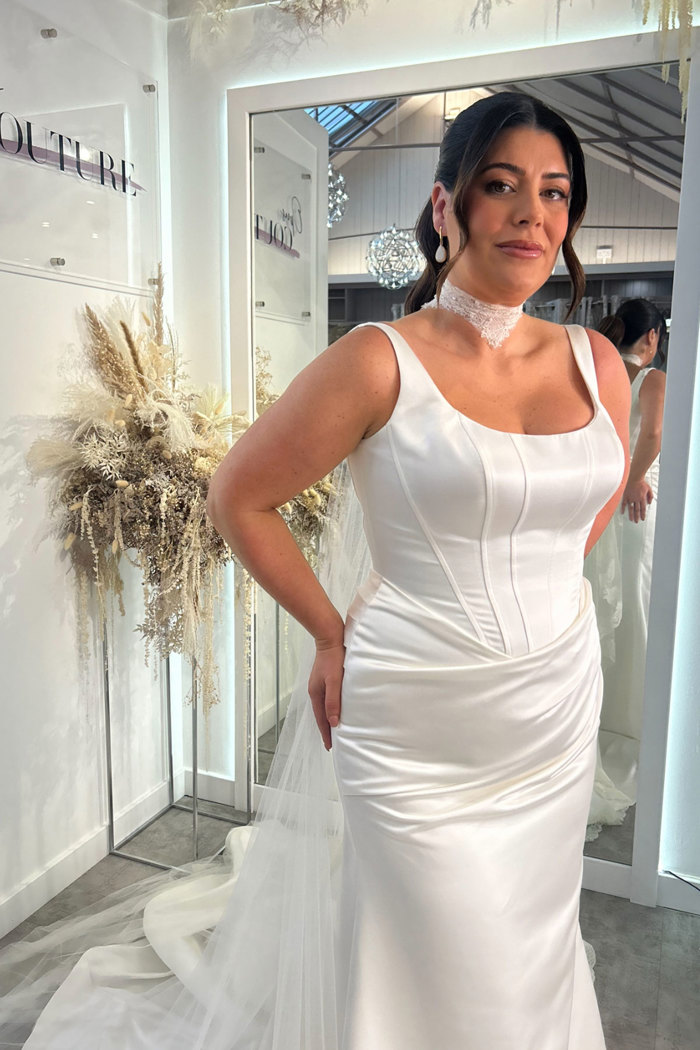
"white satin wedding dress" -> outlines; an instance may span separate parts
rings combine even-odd
[[[599,640],[589,584],[582,577],[584,547],[594,518],[619,485],[623,470],[623,448],[600,398],[586,329],[568,327],[573,352],[596,409],[590,424],[573,432],[549,435],[508,434],[476,423],[449,405],[397,328],[379,325],[393,343],[400,370],[400,395],[388,423],[347,457],[364,514],[373,570],[349,609],[341,720],[333,735],[333,755],[346,821],[339,957],[342,1050],[600,1050],[605,1043],[578,920],[585,827],[593,779],[602,689]]]
[[[92,916],[76,917],[0,953],[0,988],[6,976],[16,990],[0,1002],[0,1046],[22,1045],[18,1035],[40,1015],[26,1050],[605,1050],[599,1012],[578,922],[585,826],[592,784],[602,690],[599,641],[589,584],[582,577],[584,546],[595,516],[618,486],[623,470],[623,450],[598,393],[590,342],[583,328],[568,327],[571,346],[594,406],[593,419],[578,431],[548,435],[509,434],[475,423],[449,405],[397,328],[379,325],[393,344],[400,372],[400,393],[389,422],[348,457],[372,557],[370,573],[356,500],[337,517],[345,524],[319,574],[335,605],[348,609],[341,717],[328,755],[320,741],[305,686],[315,647],[309,638],[256,827],[233,830],[222,867],[208,863],[164,889],[161,875]]]

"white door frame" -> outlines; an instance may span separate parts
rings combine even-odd
[[[651,599],[646,689],[655,697],[655,712],[646,712],[638,782],[638,806],[632,867],[584,857],[584,887],[622,896],[653,907],[656,903],[668,718],[670,704],[673,659],[683,659],[683,653],[674,650],[674,639],[696,367],[700,327],[700,300],[694,283],[700,270],[700,210],[692,199],[691,179],[682,179],[671,336]],[[432,62],[231,89],[227,91],[229,268],[231,377],[233,391],[248,391],[248,403],[233,406],[251,410],[254,386],[253,371],[251,280],[252,249],[250,211],[251,114],[368,98],[389,97],[659,63],[658,39],[654,33],[545,46],[519,51]],[[700,76],[696,67],[691,80],[684,158],[686,172],[700,168]],[[237,630],[236,696],[246,696],[244,658]],[[694,49],[699,40],[694,30]],[[693,891],[688,890],[688,909]]]

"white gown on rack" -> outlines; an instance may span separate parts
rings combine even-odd
[[[578,921],[584,835],[593,778],[602,688],[599,641],[589,585],[582,577],[584,547],[594,518],[619,485],[623,470],[622,446],[598,394],[591,348],[584,328],[568,327],[575,356],[595,406],[594,419],[580,430],[551,436],[502,433],[471,421],[448,403],[398,330],[380,325],[391,340],[399,363],[401,384],[397,403],[388,424],[358,446],[348,459],[363,510],[373,569],[349,610],[341,722],[333,734],[333,756],[346,820],[342,922],[339,930],[340,1050],[602,1050],[605,1044]]]
[[[591,555],[591,561],[598,557],[601,568],[587,574],[591,578],[594,602],[597,608],[602,633],[604,686],[598,759],[589,822],[614,825],[621,823],[628,807],[636,802],[638,765],[643,705],[649,605],[659,479],[659,458],[658,454],[644,476],[654,496],[643,521],[634,522],[617,511]],[[630,436],[630,455],[634,455],[641,424],[639,393],[650,368],[643,368],[637,374],[631,384]],[[616,615],[608,620],[607,613],[615,605]],[[604,585],[604,572],[609,578],[609,587]]]
[[[566,329],[594,407],[593,419],[578,431],[551,435],[508,434],[477,424],[449,405],[403,337],[392,326],[379,325],[395,347],[401,387],[391,419],[347,458],[362,507],[372,566],[367,576],[366,553],[345,575],[355,593],[348,610],[341,718],[328,756],[313,722],[304,675],[284,727],[258,827],[231,832],[227,869],[208,866],[160,892],[137,890],[112,913],[72,920],[41,936],[37,952],[28,941],[0,955],[0,975],[29,975],[0,1006],[0,1046],[12,1046],[13,1020],[28,1023],[57,987],[26,1045],[27,1050],[605,1050],[599,1012],[578,920],[586,818],[592,785],[602,690],[600,648],[589,584],[582,577],[584,548],[593,520],[622,480],[624,451],[599,396],[591,348],[584,328]],[[322,581],[334,593],[341,556]],[[70,964],[63,968],[39,958],[47,950]],[[314,642],[310,638],[301,667],[310,666]]]

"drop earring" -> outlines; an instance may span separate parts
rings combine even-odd
[[[438,247],[435,252],[435,260],[439,263],[444,263],[447,258],[447,251],[443,243],[443,238],[442,225],[439,230],[439,234],[440,242]]]

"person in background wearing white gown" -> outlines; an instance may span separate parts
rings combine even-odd
[[[653,551],[654,543],[666,375],[662,370],[651,366],[655,359],[665,364],[666,321],[656,306],[646,299],[638,298],[625,301],[614,314],[604,318],[598,329],[618,347],[631,384],[630,437],[631,466],[618,514],[614,516],[588,562],[585,570],[591,581],[599,617],[605,682],[596,777],[589,818],[589,839],[595,838],[602,825],[621,825],[629,807],[636,801],[638,759],[644,697],[644,680]]]

